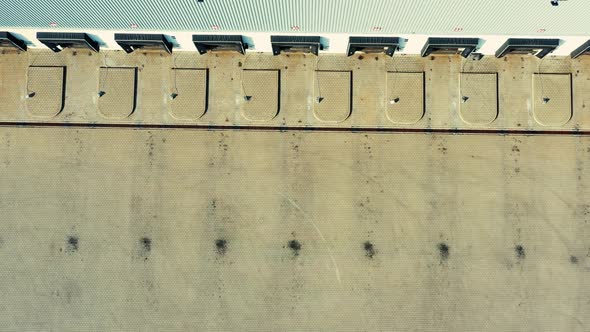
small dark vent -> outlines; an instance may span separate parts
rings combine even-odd
[[[320,40],[320,36],[271,36],[271,42],[274,55],[278,55],[283,52],[292,53],[310,53],[318,55],[319,51],[323,49]]]
[[[202,54],[206,53],[208,51],[235,51],[244,54],[246,49],[248,48],[248,44],[244,44],[243,39],[241,35],[193,35],[193,42],[199,53]]]
[[[169,40],[166,35],[160,34],[125,34],[115,33],[115,41],[128,53],[130,53],[137,49],[158,49],[163,50],[169,53],[172,53],[173,45]]]
[[[37,32],[37,39],[42,43],[55,52],[59,52],[65,48],[69,47],[74,48],[88,48],[96,52],[100,51],[99,50],[99,43],[90,38],[88,34],[84,33],[73,33],[51,32]]]
[[[422,49],[421,54],[422,57],[425,57],[431,54],[459,54],[463,57],[468,57],[471,53],[477,49],[479,42],[479,38],[458,38],[436,37],[430,37]]]
[[[589,40],[583,44],[579,47],[574,50],[570,55],[571,55],[571,58],[575,58],[574,59],[582,55],[590,55],[590,40]]]
[[[495,55],[498,59],[508,54],[531,54],[537,56],[538,58],[542,58],[553,51],[559,46],[560,40],[558,39],[542,39],[510,38],[496,51]]]
[[[27,50],[27,46],[25,41],[18,38],[16,36],[9,32],[0,32],[0,47],[8,47],[15,48],[22,51],[26,51]]]
[[[374,53],[384,53],[390,56],[392,56],[399,46],[400,38],[396,37],[350,37],[347,52],[348,56],[352,56],[355,52]]]

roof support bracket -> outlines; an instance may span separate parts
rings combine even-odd
[[[21,51],[27,51],[27,46],[25,41],[21,39],[20,39],[13,34],[9,32],[0,32],[0,47],[9,47],[14,48]]]
[[[271,36],[271,42],[273,51],[273,55],[278,55],[283,52],[287,52],[291,53],[295,52],[304,53],[310,53],[318,55],[319,51],[323,49],[319,36]]]
[[[473,52],[477,49],[480,40],[477,38],[458,38],[436,37],[430,37],[422,48],[421,55],[423,58],[431,54],[440,53],[444,54],[455,53],[459,53],[462,57],[466,58]]]
[[[68,47],[77,48],[87,48],[99,53],[99,43],[91,38],[88,34],[84,33],[74,33],[52,32],[37,32],[37,38],[40,42],[44,44],[54,52],[59,52]]]
[[[192,38],[194,44],[200,54],[204,54],[208,51],[235,51],[244,54],[246,49],[248,48],[248,45],[244,43],[242,35],[193,35]]]
[[[160,49],[165,51],[170,54],[172,53],[173,45],[169,40],[166,35],[162,34],[127,34],[115,33],[115,41],[128,53],[130,53],[137,49]]]
[[[510,53],[521,54],[534,54],[537,58],[542,58],[551,52],[559,46],[560,40],[558,39],[539,39],[517,38],[509,38],[495,53],[496,58],[501,58]]]
[[[349,37],[349,40],[347,54],[349,56],[353,55],[355,52],[359,51],[367,53],[384,53],[389,56],[393,56],[394,52],[398,49],[400,41],[400,37]]]

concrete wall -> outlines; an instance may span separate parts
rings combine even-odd
[[[391,134],[387,133],[323,133],[300,131],[271,132],[252,130],[154,130],[24,127],[0,127],[0,329],[9,330],[277,331],[282,330],[319,331],[586,331],[590,325],[589,138],[565,136]]]

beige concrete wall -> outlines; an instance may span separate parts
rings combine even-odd
[[[382,55],[356,55],[352,57],[337,55],[307,56],[294,54],[274,57],[269,54],[209,54],[201,56],[193,52],[176,53],[172,56],[162,53],[108,51],[97,54],[86,51],[66,49],[60,53],[35,50],[22,54],[8,53],[0,56],[0,122],[110,124],[154,124],[198,126],[221,126],[310,127],[481,130],[586,131],[590,130],[590,118],[586,111],[590,89],[590,57],[575,59],[549,56],[541,60],[533,56],[510,55],[500,60],[488,55],[480,61],[466,60],[457,55],[441,55],[424,58],[408,55],[397,55],[392,58]],[[45,66],[66,67],[65,92],[63,103],[59,103],[63,82],[56,77],[54,84],[60,87],[45,87],[51,80],[40,80],[29,67],[39,68]],[[244,75],[244,69],[279,70],[279,80],[274,76]],[[198,75],[180,75],[170,68],[207,69],[207,85],[203,84],[205,70]],[[137,81],[118,75],[120,68],[137,68]],[[422,82],[409,79],[401,73],[423,73]],[[38,105],[63,105],[63,109],[37,110]],[[175,110],[188,97],[187,105],[194,104],[194,110]],[[248,102],[243,98],[249,93],[255,98]],[[37,94],[32,98],[25,98],[33,89]],[[134,86],[137,93],[135,100],[130,92]],[[100,98],[97,93],[103,89],[107,94]],[[549,103],[543,104],[543,97],[549,97]],[[179,100],[169,97],[176,92]],[[400,97],[398,105],[390,102]],[[265,115],[248,117],[248,113]],[[342,72],[336,76],[325,73]],[[470,98],[462,103],[464,95]],[[178,116],[178,112],[191,116]]]
[[[358,133],[176,130],[152,130],[12,127],[0,128],[0,330],[195,330],[276,331],[280,330],[483,331],[586,331],[590,328],[589,138],[559,135],[529,136]],[[81,107],[78,112],[91,115],[92,109]]]

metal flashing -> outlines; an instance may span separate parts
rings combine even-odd
[[[161,49],[165,51],[170,54],[172,53],[173,45],[168,39],[166,35],[162,34],[129,34],[115,33],[115,40],[128,54],[139,48]]]
[[[559,46],[560,39],[541,39],[519,38],[509,38],[495,53],[496,58],[500,58],[510,53],[523,54],[534,54],[537,58],[542,58],[551,52]]]
[[[0,32],[0,47],[8,47],[15,48],[22,51],[27,51],[27,46],[24,40],[22,40],[18,38],[13,34],[9,32]]]
[[[355,52],[360,51],[368,53],[384,53],[389,56],[393,56],[394,52],[398,49],[400,41],[400,37],[354,37],[350,36],[349,39],[347,54],[349,56],[353,55]]]
[[[37,32],[37,38],[40,42],[44,44],[54,52],[59,52],[66,48],[70,47],[77,48],[87,48],[92,50],[98,53],[100,47],[98,42],[94,40],[86,33],[77,33],[55,32]]]
[[[274,56],[284,52],[291,52],[310,53],[318,55],[319,51],[323,49],[319,36],[271,36],[271,42]]]
[[[477,49],[479,42],[479,38],[459,38],[437,37],[430,37],[425,44],[421,51],[421,56],[425,57],[433,53],[459,53],[462,57],[466,58],[473,52]]]
[[[220,51],[224,50],[228,51],[236,51],[244,55],[246,49],[248,49],[248,45],[243,42],[242,35],[193,35],[192,40],[195,46],[200,54],[204,54],[208,51]]]

